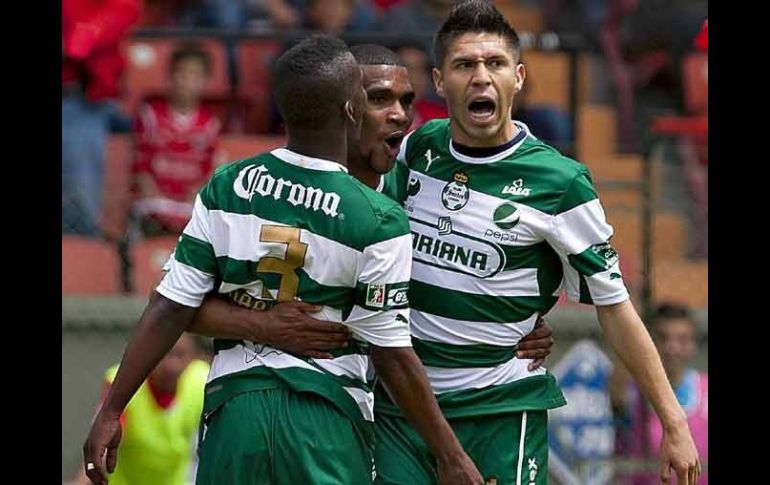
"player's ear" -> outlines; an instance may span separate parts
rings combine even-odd
[[[347,100],[344,106],[344,111],[349,120],[353,125],[357,124],[355,109],[354,110],[353,104],[351,100]]]
[[[443,77],[441,71],[436,68],[432,68],[432,74],[434,85],[436,92],[440,97],[445,98],[444,90],[443,85]]]
[[[522,91],[526,77],[526,69],[523,63],[519,63],[516,67],[515,82],[516,80],[516,92],[517,94]]]

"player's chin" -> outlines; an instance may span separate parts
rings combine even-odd
[[[371,167],[374,171],[380,174],[384,174],[388,172],[392,169],[395,164],[396,158],[396,154],[394,154],[389,150],[385,150],[384,152],[378,153],[373,154],[370,161]]]
[[[482,122],[476,121],[471,119],[467,119],[465,125],[467,133],[474,138],[483,139],[489,138],[497,134],[502,128],[502,123],[500,119],[489,120]]]

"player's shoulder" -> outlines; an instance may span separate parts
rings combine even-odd
[[[371,242],[376,242],[407,234],[409,233],[409,224],[407,215],[399,203],[382,193],[376,191],[357,180],[351,177],[353,190],[349,193],[355,198],[354,203],[357,208],[356,213],[359,222],[371,227]]]
[[[442,133],[446,131],[449,127],[450,122],[449,118],[436,118],[428,121],[414,131],[413,134],[419,137],[429,136],[436,133]]]
[[[508,160],[511,166],[511,171],[524,178],[524,185],[531,184],[532,192],[531,202],[539,207],[541,211],[551,214],[560,213],[597,198],[590,172],[586,166],[578,161],[563,154],[556,149],[529,134],[522,144]]]
[[[233,161],[222,165],[217,168],[212,175],[211,181],[217,183],[223,183],[227,181],[236,179],[240,172],[255,165],[262,164],[273,164],[276,160],[275,156],[268,152],[264,152],[253,156]]]
[[[448,149],[450,120],[446,118],[441,119],[434,119],[429,121],[410,133],[405,141],[406,157],[407,163],[412,156],[419,155],[426,150],[430,149],[437,153],[437,150]]]
[[[201,195],[204,203],[208,206],[207,202],[212,202],[217,196],[221,197],[234,191],[237,183],[248,183],[249,177],[254,178],[256,173],[253,169],[257,168],[263,165],[268,166],[275,163],[276,158],[271,154],[267,152],[246,158],[233,161],[222,165],[216,168],[208,181],[201,191]]]
[[[555,184],[564,186],[566,188],[576,177],[583,176],[588,176],[590,179],[590,172],[584,164],[563,154],[558,150],[537,138],[529,133],[515,155],[518,160],[523,160],[528,161],[543,171],[548,173],[549,177]]]

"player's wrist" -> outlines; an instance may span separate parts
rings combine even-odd
[[[676,433],[689,429],[686,415],[680,406],[678,410],[674,410],[670,413],[664,416],[661,416],[661,421],[664,431],[668,433]]]
[[[446,464],[450,465],[455,464],[465,458],[466,453],[458,443],[458,447],[454,447],[450,450],[442,451],[436,454],[435,454],[437,462],[442,464]]]
[[[97,419],[104,421],[110,421],[119,419],[124,410],[121,406],[105,401],[98,412]]]
[[[268,330],[270,327],[270,322],[272,318],[270,311],[263,312],[257,311],[248,311],[248,327],[247,331],[252,341],[270,345],[273,343]]]
[[[433,451],[433,453],[437,461],[445,463],[454,463],[465,456],[465,451],[459,441],[454,434],[450,432],[447,436],[437,440],[437,445]]]

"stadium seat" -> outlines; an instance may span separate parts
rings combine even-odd
[[[496,0],[493,2],[510,23],[515,26],[517,32],[542,33],[544,24],[543,12],[539,6],[532,6],[523,4],[515,0]]]
[[[108,138],[105,156],[105,184],[102,220],[102,230],[111,238],[120,238],[125,232],[131,200],[130,190],[131,178],[131,168],[133,153],[133,143],[131,135],[113,135]]]
[[[532,106],[545,104],[554,106],[568,113],[570,109],[569,102],[569,58],[567,54],[560,52],[553,52],[526,50],[522,56],[522,60],[526,67],[527,73],[527,105]],[[584,57],[579,57],[578,62],[578,91],[577,100],[578,106],[582,106],[587,97],[587,82],[580,82],[587,77],[587,63]]]
[[[243,41],[237,47],[237,95],[245,111],[244,116],[245,132],[255,134],[266,133],[269,127],[271,112],[271,84],[270,79],[273,60],[281,53],[282,48],[280,42],[267,40]]]
[[[132,245],[130,252],[130,257],[132,268],[132,285],[134,293],[142,295],[148,296],[155,287],[160,279],[163,265],[167,261],[178,241],[178,236],[163,236],[150,238],[138,241]]]
[[[654,299],[679,301],[695,308],[708,308],[708,261],[692,262],[683,260],[681,261],[671,261],[655,264],[652,274],[652,290]]]
[[[226,135],[221,138],[219,144],[219,149],[223,151],[226,161],[230,162],[246,158],[283,146],[285,142],[285,138],[281,136]]]
[[[66,235],[62,235],[62,295],[96,295],[115,294],[120,292],[120,279],[118,254],[114,245],[98,240]]]
[[[579,108],[578,125],[576,143],[577,160],[588,164],[596,158],[614,155],[617,139],[617,117],[615,109],[610,106],[598,105],[587,105]]]
[[[656,212],[653,219],[653,254],[656,262],[678,261],[684,257],[687,245],[687,233],[686,222],[683,217],[676,213]],[[606,213],[608,222],[614,229],[612,244],[625,259],[632,258],[629,262],[641,261],[642,249],[642,227],[641,214],[636,211],[625,211],[619,210]]]

